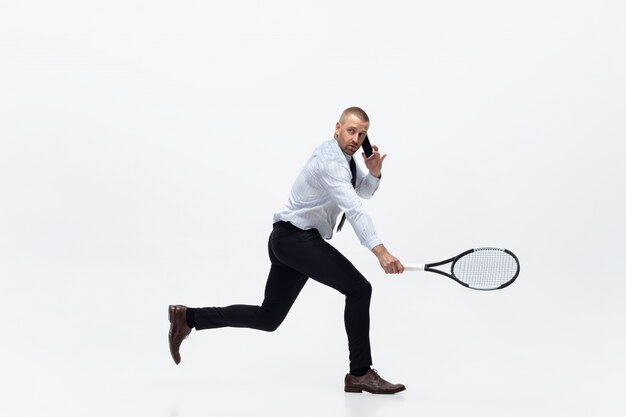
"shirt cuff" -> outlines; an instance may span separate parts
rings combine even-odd
[[[372,237],[364,242],[363,241],[363,245],[369,249],[370,251],[375,247],[383,243],[382,242],[376,235]]]
[[[376,177],[373,175],[368,170],[368,174],[367,176],[368,180],[372,181],[376,184],[378,184],[382,178],[382,172],[380,178]]]

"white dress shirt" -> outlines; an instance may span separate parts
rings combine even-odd
[[[371,218],[365,211],[362,203],[359,197],[366,199],[370,198],[378,188],[380,179],[365,172],[357,164],[356,186],[352,187],[349,162],[352,157],[344,153],[336,140],[332,139],[317,147],[298,176],[292,188],[287,202],[283,208],[274,214],[273,222],[286,221],[303,230],[316,228],[324,239],[331,239],[338,216],[343,212],[347,213],[346,218],[355,231],[362,245],[370,249],[382,243],[377,235]]]

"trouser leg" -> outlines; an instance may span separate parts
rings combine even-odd
[[[269,331],[275,331],[283,321],[308,278],[297,271],[283,266],[272,265],[266,283],[264,300],[261,306],[255,305],[233,305],[225,307],[208,307],[191,309],[195,318],[197,330],[225,327],[241,327]]]
[[[270,331],[274,330],[281,324],[307,280],[307,276],[346,295],[344,314],[344,322],[348,339],[351,370],[368,366],[372,364],[369,336],[369,309],[372,288],[370,284],[360,273],[342,254],[329,244],[314,230],[302,231],[291,226],[287,228],[277,225],[271,235],[268,246],[270,259],[272,263],[265,290],[265,298],[261,306],[245,305],[234,305],[226,307],[212,307],[192,309],[198,330],[222,327],[244,327]]]
[[[321,283],[337,290],[346,296],[344,315],[344,321],[347,334],[350,356],[350,370],[366,367],[372,364],[371,351],[369,337],[369,311],[372,288],[370,284],[351,263],[342,254],[329,244],[315,231],[305,231],[284,238],[278,237],[270,240],[270,247],[278,262],[291,268]]]

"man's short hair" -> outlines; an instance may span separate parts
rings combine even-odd
[[[369,118],[365,111],[358,107],[349,107],[342,112],[340,119],[340,123],[344,123],[346,118],[351,115],[353,115],[365,122],[369,123]]]

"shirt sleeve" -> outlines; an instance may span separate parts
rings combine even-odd
[[[365,171],[360,168],[357,163],[357,181],[355,187],[357,193],[359,197],[366,199],[371,198],[377,190],[379,186],[380,182],[380,178],[375,177],[368,172],[370,171]]]
[[[382,243],[376,233],[372,219],[366,212],[357,192],[351,183],[351,174],[348,166],[335,161],[330,161],[325,164],[320,175],[320,179],[323,187],[328,191],[330,196],[340,209],[346,214],[346,218],[353,228],[362,245],[370,249]]]

